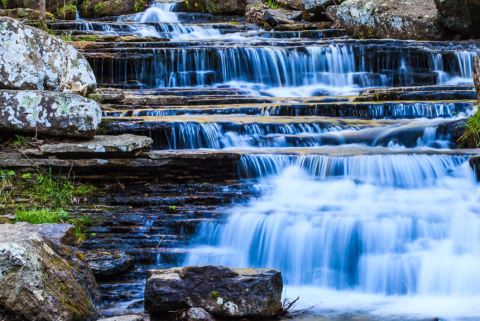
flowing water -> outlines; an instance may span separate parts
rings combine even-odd
[[[247,197],[232,200],[230,205],[214,209],[222,214],[200,222],[187,242],[180,247],[185,254],[175,262],[185,265],[216,264],[238,267],[266,267],[279,269],[283,273],[287,298],[299,298],[299,308],[312,307],[306,315],[298,317],[309,320],[430,320],[436,317],[447,320],[480,320],[480,190],[468,162],[469,156],[456,151],[454,125],[475,111],[472,87],[472,59],[479,50],[477,42],[419,42],[388,40],[348,40],[340,30],[280,32],[265,31],[243,24],[212,23],[209,17],[182,15],[174,3],[157,3],[143,13],[118,18],[116,22],[81,22],[78,28],[88,32],[156,37],[158,41],[122,45],[83,51],[91,62],[100,84],[154,92],[159,96],[185,92],[190,102],[182,105],[135,106],[112,112],[111,116],[141,119],[135,123],[123,123],[111,130],[151,135],[156,149],[202,149],[206,152],[219,149],[241,154],[237,172]],[[354,102],[351,96],[370,87],[433,86],[433,96],[395,101]],[[228,102],[239,97],[273,99],[270,103]],[[222,104],[207,102],[216,91],[227,92]],[[156,216],[140,230],[142,235],[151,232]],[[162,267],[170,264],[157,254],[153,266]],[[323,100],[301,100],[311,96],[330,96]],[[450,90],[458,97],[443,99]]]

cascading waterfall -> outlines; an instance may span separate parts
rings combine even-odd
[[[306,156],[301,157],[250,155],[242,159],[241,167],[245,171],[255,171],[261,175],[278,172],[278,176],[261,180],[262,196],[234,208],[225,222],[207,222],[202,225],[185,264],[216,264],[246,267],[270,267],[280,269],[287,284],[287,294],[298,295],[321,310],[337,309],[341,305],[344,312],[366,309],[371,313],[388,314],[394,313],[427,315],[478,315],[480,309],[473,303],[480,298],[480,223],[479,190],[465,157],[440,155],[379,155],[346,157]]]

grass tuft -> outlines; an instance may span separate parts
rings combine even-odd
[[[458,139],[458,143],[461,147],[466,148],[480,148],[480,112],[477,112],[471,117],[467,121],[466,126],[464,132],[460,138]]]
[[[43,209],[32,209],[28,210],[19,210],[15,212],[15,222],[27,222],[33,224],[58,223],[66,223],[69,221],[70,217],[68,213],[62,209],[55,210]]]

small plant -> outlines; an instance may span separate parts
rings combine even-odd
[[[99,2],[93,6],[93,10],[94,16],[99,17],[101,16],[103,12],[106,8],[106,4],[102,2]]]
[[[27,145],[31,140],[31,138],[25,136],[17,135],[14,138],[13,143],[12,141],[12,146],[17,147],[22,147]]]
[[[71,19],[75,17],[77,12],[77,7],[76,5],[72,3],[69,3],[57,9],[57,16],[64,19]]]
[[[134,12],[140,12],[144,10],[146,5],[146,1],[144,0],[136,0],[133,8]]]
[[[462,135],[458,140],[458,144],[463,147],[468,148],[476,148],[480,147],[480,112],[478,112],[468,119],[466,124],[465,129]]]
[[[205,5],[207,12],[211,14],[215,14],[217,11],[217,9],[214,1],[210,0],[205,0]]]
[[[72,42],[73,40],[72,35],[71,33],[67,33],[59,37],[64,41],[67,42]]]
[[[7,9],[9,2],[9,0],[1,0],[1,2],[3,9]]]
[[[279,3],[275,0],[266,0],[265,3],[270,9],[277,9],[281,7]]]

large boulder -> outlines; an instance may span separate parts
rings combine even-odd
[[[97,279],[106,279],[113,278],[133,268],[134,266],[134,258],[122,251],[114,250],[99,250],[95,251],[88,251],[85,255],[85,259],[89,266],[92,271]]]
[[[6,17],[0,17],[0,89],[39,90],[62,91],[70,91],[86,95],[96,87],[96,80],[93,72],[88,62],[75,48],[39,29],[27,26],[14,19]]]
[[[150,271],[145,290],[145,307],[149,314],[155,317],[164,317],[173,311],[177,311],[194,307],[202,308],[214,316],[233,318],[249,318],[266,319],[276,317],[282,310],[281,297],[283,284],[280,271],[261,269],[232,269],[224,267],[209,266],[189,267]]]
[[[98,315],[92,302],[96,299],[96,286],[93,276],[82,260],[66,246],[57,242],[64,238],[59,235],[59,230],[55,228],[48,228],[48,225],[33,225],[25,223],[0,225],[0,320],[57,321],[96,320]],[[63,229],[66,233],[74,227]],[[52,239],[49,234],[53,233]]]
[[[89,138],[93,137],[101,120],[101,109],[99,104],[92,100],[70,93],[63,93],[40,91],[28,91],[0,90],[0,131],[35,133],[49,135],[68,137]]]
[[[250,7],[245,16],[247,21],[247,22],[256,24],[267,28],[270,27],[276,27],[280,25],[290,24],[294,24],[302,19],[302,12],[297,10],[290,10],[282,8],[274,9],[270,9],[263,7]]]
[[[480,1],[476,0],[435,0],[435,4],[438,9],[441,23],[447,29],[453,32],[466,35],[471,35],[480,36]]]
[[[480,101],[480,56],[476,56],[474,59],[474,70],[473,74],[474,82],[478,98]]]
[[[345,0],[303,0],[304,4],[304,9],[308,12],[314,13],[323,12],[330,6],[335,5],[339,5]]]
[[[329,7],[329,13],[339,27],[345,28],[348,31],[360,37],[392,38],[401,39],[424,40],[430,39],[431,40],[441,39],[444,35],[442,26],[440,24],[434,0],[398,0],[394,1],[374,0],[347,0],[339,6],[333,6]]]

